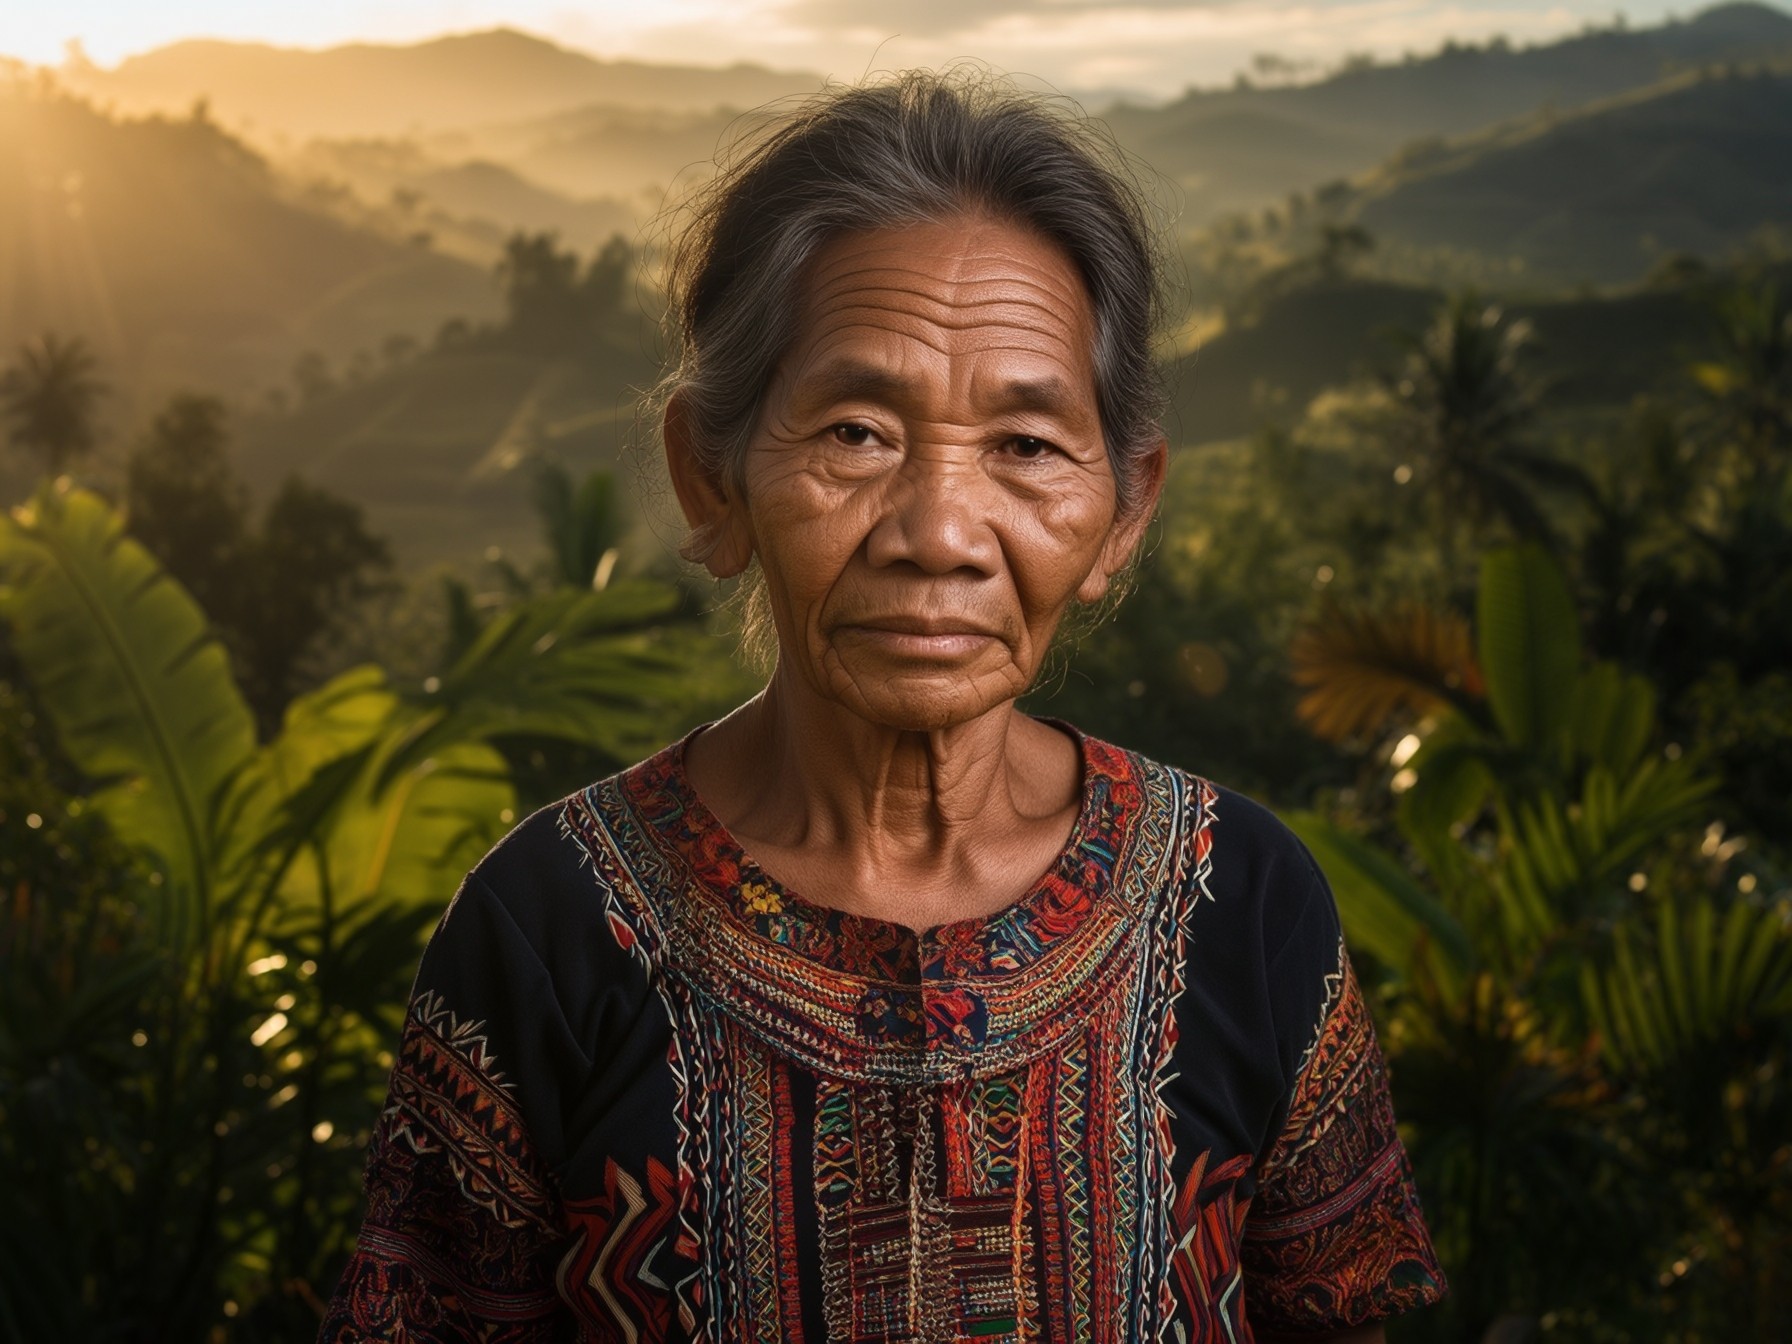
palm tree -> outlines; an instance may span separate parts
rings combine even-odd
[[[1522,368],[1521,357],[1532,336],[1528,322],[1509,320],[1497,306],[1486,305],[1471,292],[1449,299],[1424,332],[1405,335],[1406,358],[1398,371],[1382,380],[1392,407],[1392,440],[1405,459],[1395,479],[1413,481],[1428,499],[1447,573],[1453,573],[1458,531],[1502,521],[1519,537],[1550,542],[1553,533],[1532,492],[1536,486],[1565,486],[1583,492],[1588,488],[1581,472],[1529,446],[1538,392]]]
[[[1695,366],[1694,376],[1713,401],[1718,428],[1736,443],[1757,482],[1771,468],[1776,455],[1792,444],[1792,295],[1771,283],[1755,287],[1741,287],[1724,296],[1718,306],[1720,358]]]
[[[550,550],[549,571],[553,586],[602,590],[608,583],[619,555],[620,525],[613,476],[607,471],[594,471],[577,484],[563,466],[545,461],[539,468],[535,485],[535,503]]]
[[[1774,1083],[1792,1035],[1792,932],[1778,907],[1737,877],[1706,827],[1718,782],[1699,761],[1662,747],[1655,688],[1634,672],[1583,657],[1574,597],[1559,567],[1538,547],[1497,549],[1484,557],[1472,639],[1453,617],[1408,606],[1384,613],[1327,614],[1295,648],[1296,677],[1308,692],[1299,712],[1317,732],[1371,739],[1403,735],[1388,759],[1392,813],[1374,838],[1313,812],[1288,817],[1329,877],[1347,934],[1377,985],[1401,1117],[1414,1131],[1413,1158],[1455,1290],[1446,1316],[1458,1337],[1479,1338],[1500,1315],[1582,1303],[1616,1323],[1637,1264],[1667,1265],[1669,1284],[1705,1255],[1711,1268],[1676,1310],[1712,1313],[1716,1337],[1753,1338],[1787,1303],[1776,1272],[1788,1246],[1783,1145],[1791,1093]]]
[[[47,474],[53,478],[61,475],[71,460],[90,451],[96,441],[95,410],[107,387],[96,376],[97,360],[85,341],[78,337],[65,340],[50,332],[22,344],[14,363],[0,374],[0,411],[8,420],[11,440],[26,451],[42,455]]]

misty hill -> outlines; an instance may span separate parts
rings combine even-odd
[[[371,529],[388,538],[404,566],[467,562],[492,545],[516,554],[536,545],[540,526],[530,506],[528,466],[536,456],[550,456],[578,473],[617,466],[633,435],[639,391],[655,382],[658,364],[644,333],[618,334],[576,359],[534,354],[488,342],[426,352],[410,363],[325,393],[289,412],[252,415],[241,426],[240,457],[245,478],[265,495],[292,472],[363,503]]]
[[[279,160],[280,170],[301,181],[338,183],[349,188],[376,214],[408,231],[428,231],[438,248],[487,266],[495,260],[505,238],[517,230],[557,233],[565,245],[586,253],[614,233],[633,234],[640,210],[631,203],[611,197],[585,197],[559,192],[525,177],[510,166],[484,158],[433,155],[411,139],[356,139],[310,142],[302,151]]]
[[[600,104],[561,112],[549,116],[434,138],[428,147],[444,158],[457,151],[489,157],[513,166],[535,181],[572,196],[597,195],[634,198],[643,217],[656,212],[666,188],[692,168],[703,173],[729,138],[765,124],[766,114],[725,108],[665,113]]]
[[[502,223],[506,234],[516,227],[533,232],[552,231],[575,250],[588,251],[612,233],[633,229],[633,213],[626,204],[610,199],[574,200],[536,185],[507,167],[481,159],[432,169],[413,178],[407,185],[426,199],[461,217]]]
[[[724,105],[751,107],[787,94],[815,91],[821,81],[814,75],[776,72],[748,64],[717,68],[601,60],[513,30],[500,29],[444,37],[413,45],[352,44],[316,51],[212,40],[184,41],[128,59],[110,70],[79,62],[61,72],[70,86],[133,110],[185,110],[197,96],[208,99],[215,115],[234,127],[246,119],[257,136],[386,136],[525,119],[587,104],[689,111]]]
[[[1291,425],[1319,393],[1397,366],[1400,354],[1397,333],[1422,331],[1444,296],[1435,288],[1345,277],[1301,286],[1272,298],[1255,321],[1222,332],[1170,366],[1172,441],[1186,446],[1236,438],[1270,424]],[[1638,289],[1610,296],[1568,297],[1507,303],[1506,311],[1532,325],[1531,357],[1544,380],[1546,414],[1579,418],[1608,416],[1621,411],[1640,395],[1689,388],[1689,364],[1711,348],[1714,295],[1725,277],[1720,272],[1699,283]]]
[[[1715,260],[1740,247],[1762,227],[1792,225],[1792,74],[1792,70],[1689,77],[1582,112],[1411,154],[1366,182],[1355,217],[1377,237],[1422,247],[1446,247],[1521,259],[1532,280],[1618,282],[1638,277],[1665,254],[1683,251]]]
[[[1188,191],[1186,220],[1195,225],[1232,210],[1254,208],[1288,192],[1365,171],[1414,139],[1462,135],[1544,110],[1564,112],[1655,84],[1678,73],[1731,62],[1757,62],[1792,53],[1792,15],[1761,4],[1729,4],[1653,28],[1600,30],[1548,45],[1519,49],[1498,42],[1482,47],[1450,45],[1431,57],[1394,65],[1359,65],[1308,85],[1192,92],[1164,109],[1118,107],[1104,114],[1124,143]]]
[[[0,251],[0,351],[47,328],[87,337],[101,354],[107,379],[122,390],[160,391],[178,385],[233,391],[249,380],[283,376],[297,353],[313,347],[341,356],[357,348],[375,350],[392,333],[430,334],[448,316],[484,317],[496,311],[497,297],[488,272],[409,242],[355,227],[293,193],[259,157],[205,119],[113,120],[73,97],[0,84],[0,239],[10,240]]]

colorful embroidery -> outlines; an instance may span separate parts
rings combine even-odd
[[[1169,1062],[1187,916],[1202,894],[1213,791],[1204,784],[1087,741],[1085,803],[1062,858],[1025,898],[992,921],[964,921],[922,934],[810,904],[755,867],[684,782],[677,750],[567,801],[561,823],[587,854],[609,908],[665,996],[681,1075],[680,1183],[689,1187],[706,1339],[751,1342],[802,1338],[801,1304],[778,1286],[804,1272],[783,1166],[808,1167],[821,1259],[823,1315],[831,1338],[861,1341],[1155,1339],[1167,1306],[1171,1143],[1156,1080]],[[783,1156],[800,1114],[810,1116],[801,1160]]]
[[[496,867],[509,880],[544,884],[512,902],[487,883],[478,919],[446,919],[424,970],[369,1166],[367,1223],[325,1325],[325,1341],[629,1341],[633,1344],[961,1344],[1248,1344],[1253,1332],[1320,1335],[1422,1304],[1442,1291],[1394,1127],[1372,1031],[1319,883],[1296,844],[1269,819],[1241,805],[1221,873],[1214,873],[1217,792],[1203,782],[1084,738],[1082,807],[1060,861],[1001,916],[916,932],[808,903],[756,867],[689,788],[678,747],[568,800]],[[1268,977],[1262,947],[1284,948]]]
[[[1179,1323],[1181,1344],[1202,1344],[1222,1340],[1232,1344],[1252,1338],[1243,1313],[1244,1299],[1239,1247],[1250,1200],[1239,1198],[1239,1182],[1251,1166],[1250,1154],[1236,1155],[1209,1170],[1210,1153],[1200,1154],[1186,1177],[1175,1204],[1172,1223],[1178,1238],[1172,1252],[1172,1267],[1184,1314]]]
[[[555,1202],[513,1100],[489,1053],[482,1023],[458,1021],[439,996],[425,993],[411,1007],[387,1102],[369,1159],[368,1212],[356,1248],[319,1337],[324,1340],[467,1338],[483,1322],[480,1338],[510,1344],[546,1339],[559,1314],[560,1301],[537,1267],[560,1236]]]
[[[1264,1164],[1244,1246],[1244,1267],[1265,1286],[1249,1305],[1253,1322],[1278,1332],[1303,1333],[1337,1329],[1408,1310],[1440,1296],[1443,1279],[1427,1238],[1385,1084],[1385,1066],[1354,974],[1340,944],[1339,963],[1319,1031],[1303,1063],[1282,1135]]]
[[[602,1317],[584,1309],[580,1314],[597,1339],[636,1342],[666,1339],[671,1324],[672,1302],[659,1260],[667,1254],[678,1207],[674,1176],[664,1165],[649,1157],[645,1184],[610,1160],[605,1162],[603,1195],[588,1200],[567,1202],[564,1220],[575,1233],[575,1241],[560,1263],[557,1279],[561,1295],[570,1302],[601,1307]]]

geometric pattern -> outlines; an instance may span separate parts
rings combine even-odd
[[[781,1282],[801,1279],[802,1223],[778,1173],[807,1173],[828,1338],[855,1341],[976,1339],[990,1341],[1155,1338],[1165,1317],[1171,1149],[1155,1082],[1172,1049],[1184,930],[1203,890],[1212,787],[1084,738],[1086,800],[1060,863],[1004,915],[917,932],[808,903],[753,864],[685,783],[678,748],[568,800],[560,820],[587,858],[611,923],[663,994],[680,1085],[678,1186],[696,1270],[677,1290],[693,1337],[747,1343],[803,1339],[802,1295],[778,1291]],[[789,1151],[800,1128],[808,1150]]]
[[[620,993],[641,1036],[577,1044],[590,1061],[628,1057],[628,1070],[592,1073],[590,1094],[556,1062],[510,1077],[491,1041],[532,1060],[560,1060],[530,1022],[457,1016],[452,1003],[523,1004],[509,975],[542,976],[539,941],[515,943],[515,963],[493,958],[487,942],[517,936],[512,909],[485,886],[479,915],[444,918],[428,988],[416,994],[369,1161],[367,1222],[323,1324],[322,1340],[783,1344],[1228,1341],[1328,1333],[1434,1300],[1443,1290],[1393,1123],[1382,1060],[1320,880],[1292,840],[1241,814],[1240,869],[1213,874],[1219,793],[1204,781],[1082,737],[1083,797],[1070,839],[1051,869],[1007,911],[919,932],[810,903],[758,867],[688,786],[680,745],[564,801],[530,843],[574,847],[521,857],[553,864],[554,935],[590,952],[591,986],[548,978],[562,1025],[597,1022],[581,993]],[[632,1154],[584,1140],[551,1171],[531,1140],[530,1113],[563,1138],[573,1109],[621,1098],[611,1133]],[[1300,894],[1309,895],[1299,974],[1278,978],[1250,929],[1295,947],[1252,903],[1294,922]],[[1269,1023],[1258,989],[1268,982],[1298,1012]]]

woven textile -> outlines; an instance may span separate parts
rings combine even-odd
[[[1300,845],[1263,809],[1195,778],[1084,737],[1082,803],[1067,845],[1025,896],[998,915],[918,932],[807,900],[758,867],[687,783],[680,744],[529,819],[472,872],[431,942],[368,1170],[368,1220],[325,1323],[323,1339],[771,1341],[1227,1341],[1342,1330],[1432,1301],[1443,1290],[1388,1102],[1384,1071],[1323,880]]]

